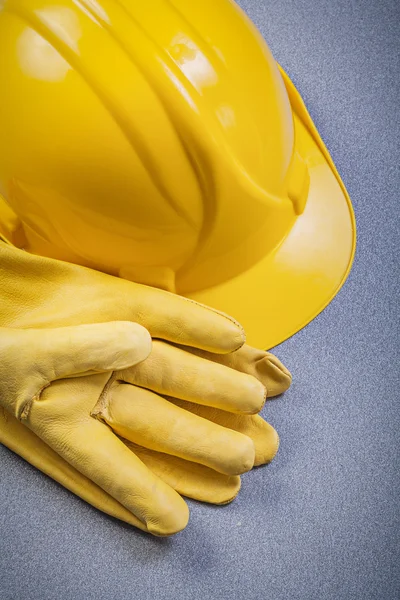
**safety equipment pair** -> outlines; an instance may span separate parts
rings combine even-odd
[[[0,440],[97,507],[161,536],[184,528],[188,510],[177,492],[210,502],[227,502],[239,491],[239,473],[272,459],[277,448],[277,433],[255,414],[263,404],[265,386],[269,395],[280,393],[290,385],[290,374],[273,355],[243,345],[242,329],[218,310],[234,315],[244,326],[250,343],[268,349],[302,328],[332,299],[348,274],[354,252],[355,228],[351,205],[343,183],[295,87],[275,61],[263,40],[239,8],[230,0],[2,0],[0,10],[0,192],[1,271],[0,314],[2,362]]]

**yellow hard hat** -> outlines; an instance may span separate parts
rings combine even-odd
[[[0,7],[0,192],[22,222],[29,251],[81,264],[136,281],[169,289],[231,314],[245,326],[250,344],[266,347],[276,345],[303,327],[329,303],[347,276],[354,252],[355,226],[351,204],[342,181],[295,87],[276,63],[264,41],[237,5],[228,0],[1,0]]]

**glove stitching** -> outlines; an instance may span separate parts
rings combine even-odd
[[[223,317],[238,327],[242,335],[243,341],[234,349],[230,352],[235,352],[243,346],[246,341],[245,331],[243,327],[237,320],[230,316],[222,312],[189,298],[185,298],[185,300],[203,308],[214,314],[217,314]]]
[[[268,352],[267,352],[265,357],[261,357],[257,362],[261,362],[264,358],[267,358],[269,364],[276,368],[279,372],[287,377],[291,380],[292,380],[292,376],[291,372],[287,369],[286,370],[285,365],[280,365],[274,362],[270,357],[271,355],[273,358],[277,358],[276,356]]]

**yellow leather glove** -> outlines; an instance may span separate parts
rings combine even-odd
[[[68,420],[75,411],[83,410],[89,421],[98,424],[91,415],[96,404],[95,413],[121,435],[143,446],[131,446],[129,456],[141,458],[151,469],[150,477],[157,473],[182,493],[210,501],[222,502],[230,500],[238,491],[238,478],[230,476],[252,467],[254,450],[247,434],[251,433],[255,443],[257,464],[272,459],[277,447],[277,437],[273,429],[260,419],[229,414],[219,408],[248,413],[256,412],[263,403],[264,389],[256,379],[209,360],[211,356],[197,356],[157,340],[149,358],[144,362],[117,375],[109,382],[110,374],[58,381],[42,392],[58,398],[75,398],[74,408],[59,402],[39,403],[40,407],[49,406],[50,416],[42,415],[33,428],[46,442],[49,434],[41,424]],[[0,324],[15,327],[48,327],[114,319],[139,320],[149,328],[153,336],[218,352],[233,350],[243,341],[243,335],[236,322],[211,310],[179,297],[72,265],[29,255],[10,246],[2,245],[0,249],[1,273]],[[86,472],[92,480],[112,494],[108,496],[93,483],[88,486],[88,481],[9,415],[4,413],[0,421],[2,441],[43,470],[102,510],[158,534],[173,533],[184,526],[188,514],[176,494],[168,518],[161,512],[156,499],[147,498],[142,510],[130,505],[119,484],[115,485],[115,472],[105,469],[108,488],[104,483],[104,473]],[[262,373],[260,378],[270,382],[271,392],[278,393],[288,387],[291,378],[276,358],[263,353],[256,362]],[[222,363],[242,365],[241,371],[254,371],[254,350],[245,347],[237,353],[217,358]],[[65,457],[84,474],[85,470],[71,448]],[[137,385],[179,398],[174,404]],[[214,409],[187,404],[185,400],[211,405]],[[209,495],[199,492],[202,482],[208,482]],[[55,417],[54,404],[62,406],[66,411]],[[192,413],[211,410],[200,419]],[[50,445],[58,450],[57,442],[50,436]],[[150,511],[150,521],[139,511]],[[111,404],[104,393],[105,379]],[[231,428],[227,430],[213,423],[226,424]],[[218,475],[211,467],[229,475]],[[144,446],[164,452],[147,451]],[[14,376],[8,372],[3,380]],[[124,509],[115,499],[123,501]],[[121,380],[133,385],[120,384]]]

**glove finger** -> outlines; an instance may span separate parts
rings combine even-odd
[[[267,391],[267,399],[283,393],[289,388],[292,382],[292,376],[290,372],[276,356],[268,352],[254,348],[246,344],[238,350],[229,354],[224,355],[207,352],[195,348],[187,349],[193,354],[218,363],[247,374],[251,375],[259,380],[265,387]]]
[[[104,371],[115,370],[139,363],[147,358],[151,351],[151,338],[149,332],[139,324],[126,321],[113,321],[104,323],[65,327],[55,329],[29,330],[33,337],[36,332],[35,345],[36,355],[39,363],[41,357],[48,362],[51,357],[51,365],[54,370],[53,380],[80,374],[86,374],[91,371]]]
[[[89,478],[135,515],[152,534],[164,536],[173,534],[183,529],[188,522],[188,507],[182,498],[169,486],[151,472],[123,443],[109,428],[89,415],[100,385],[104,379],[104,375],[86,376],[84,390],[80,379],[63,380],[55,382],[43,391],[40,399],[32,404],[27,422],[33,431],[61,456],[84,475]]]
[[[119,435],[141,446],[176,456],[207,466],[227,475],[237,475],[252,469],[254,462],[254,445],[249,437],[211,422],[174,405],[167,400],[148,390],[123,383],[117,383],[109,390],[108,397],[102,399],[103,407],[99,409],[102,419]]]
[[[215,504],[226,504],[232,501],[239,493],[241,481],[239,476],[229,476],[220,473],[203,465],[174,456],[162,453],[139,446],[125,439],[125,444],[135,453],[152,472],[163,480],[180,494],[195,500]]]
[[[141,324],[150,331],[152,338],[158,338],[187,346],[198,348],[215,353],[227,353],[237,350],[245,343],[245,334],[241,325],[233,318],[223,313],[191,300],[172,293],[136,284],[140,289],[140,293],[134,298],[132,320]]]
[[[147,531],[145,524],[90,479],[77,470],[67,462],[33,432],[4,409],[0,408],[0,442],[35,467],[96,508],[108,514],[142,530]]]
[[[195,355],[181,348],[156,340],[153,344],[152,351],[147,360],[119,373],[118,379],[142,387],[150,389],[160,394],[174,397],[236,413],[251,414],[258,413],[265,403],[266,391],[264,385],[257,379],[251,375],[232,369],[213,361]]]
[[[252,439],[255,449],[255,455],[254,466],[258,466],[271,462],[278,450],[279,446],[279,437],[274,427],[267,422],[259,415],[242,415],[234,414],[221,410],[203,406],[193,403],[170,398],[170,402],[177,406],[209,421],[238,432]]]

